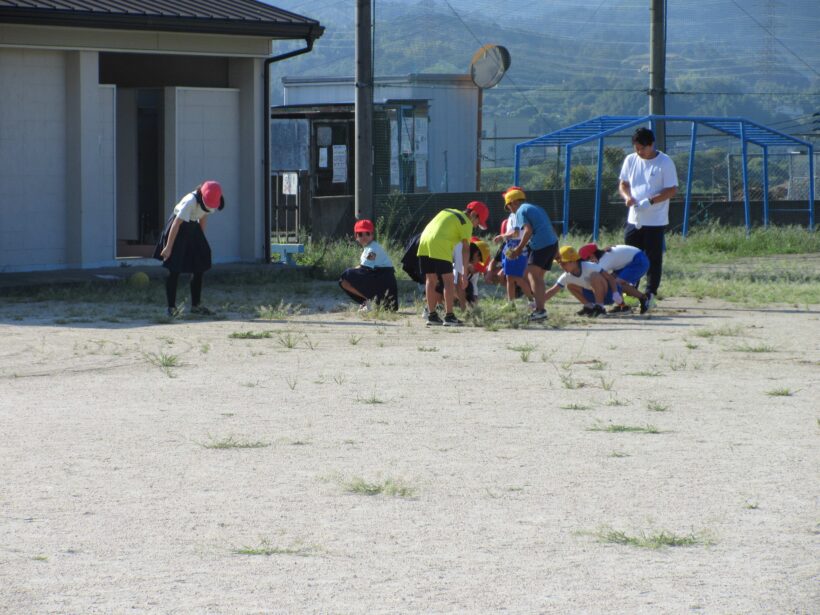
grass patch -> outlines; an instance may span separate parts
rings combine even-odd
[[[297,335],[292,332],[285,332],[283,333],[279,333],[277,337],[277,342],[282,346],[288,349],[295,349],[302,336],[301,335]]]
[[[791,389],[783,387],[784,388],[778,388],[767,391],[766,393],[768,396],[779,397],[790,397],[795,393]]]
[[[370,405],[376,405],[385,403],[384,400],[377,397],[374,391],[371,395],[366,398],[357,398],[359,402]]]
[[[174,378],[175,376],[171,370],[175,367],[179,367],[181,363],[177,355],[168,354],[160,352],[161,353],[146,353],[145,356],[150,363],[158,367],[170,378]]]
[[[262,540],[258,546],[245,546],[232,550],[235,555],[262,556],[287,555],[303,557],[314,555],[316,550],[312,547],[307,547],[302,545],[287,547],[281,547],[273,545],[268,540]]]
[[[624,458],[629,457],[631,456],[627,453],[620,451],[614,451],[610,453],[609,457],[614,458]]]
[[[436,347],[434,347],[418,346],[417,349],[420,352],[438,352],[439,349]]]
[[[611,424],[607,425],[597,424],[586,429],[589,431],[593,431],[613,433],[633,433],[656,434],[662,433],[658,428],[653,425],[649,424],[642,426],[637,426],[618,424]]]
[[[593,407],[583,404],[573,403],[559,406],[561,409],[570,410],[582,411],[591,410]]]
[[[658,369],[652,368],[653,369],[639,371],[637,372],[632,372],[626,374],[632,376],[649,377],[659,377],[663,375]]]
[[[716,337],[733,337],[742,336],[744,328],[738,325],[723,325],[716,328],[711,328],[697,329],[694,333],[697,337],[710,339]]]
[[[414,498],[418,489],[407,484],[400,479],[389,478],[374,482],[370,482],[360,477],[355,477],[347,481],[343,481],[341,485],[346,493],[370,496],[382,495],[391,497],[406,498]]]
[[[692,533],[683,535],[679,535],[663,530],[647,533],[642,532],[637,535],[630,535],[622,531],[606,527],[600,529],[594,534],[599,542],[605,543],[616,544],[648,549],[657,549],[669,547],[688,547],[709,543],[705,539]]]
[[[733,347],[732,350],[739,352],[756,353],[764,353],[775,352],[775,348],[771,346],[764,344],[750,345],[748,344],[744,344]]]
[[[235,438],[234,436],[229,436],[218,441],[212,438],[208,442],[200,444],[203,448],[210,449],[224,450],[231,449],[256,449],[269,447],[271,443],[260,441],[240,440]]]
[[[262,331],[258,332],[250,331],[243,332],[234,332],[227,336],[231,339],[268,339],[272,337],[271,331]]]
[[[283,299],[277,305],[260,305],[255,308],[256,316],[261,319],[266,320],[285,320],[290,316],[299,314],[302,308],[296,307],[289,303],[285,303]]]
[[[669,410],[668,406],[654,400],[649,400],[646,407],[649,411],[656,412],[665,412]]]

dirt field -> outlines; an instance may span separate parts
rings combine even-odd
[[[817,613],[820,609],[820,516],[818,512],[820,413],[820,307],[748,309],[726,303],[666,300],[652,316],[577,321],[559,331],[539,326],[524,330],[426,329],[416,314],[376,323],[349,312],[303,315],[285,321],[205,320],[162,325],[140,322],[54,324],[64,305],[17,305],[0,307],[0,613],[717,613]],[[243,340],[230,335],[248,333],[271,336]],[[648,548],[651,541],[685,544]]]

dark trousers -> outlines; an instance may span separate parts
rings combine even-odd
[[[170,272],[166,282],[166,295],[168,307],[176,308],[176,298],[179,275],[179,272]],[[190,286],[191,290],[191,299],[192,307],[200,306],[203,278],[203,272],[192,274],[191,282]]]
[[[663,253],[665,249],[665,226],[643,226],[639,229],[628,222],[625,228],[624,240],[625,244],[639,248],[645,252],[649,261],[649,268],[647,272],[644,292],[656,295],[661,281],[663,258]]]

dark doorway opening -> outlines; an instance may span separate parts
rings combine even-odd
[[[137,203],[139,226],[139,241],[143,244],[156,244],[163,225],[162,180],[162,137],[161,90],[139,90],[137,99]]]

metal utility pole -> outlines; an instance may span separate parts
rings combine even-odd
[[[650,58],[649,69],[650,73],[649,104],[649,113],[653,115],[665,115],[665,91],[666,37],[666,0],[650,0]],[[665,128],[665,122],[656,122],[655,127],[656,147],[662,151],[666,151]]]
[[[355,219],[373,218],[374,209],[373,204],[373,73],[371,0],[356,0],[355,68],[355,87],[356,91],[355,108],[355,129],[356,135],[355,148]]]

